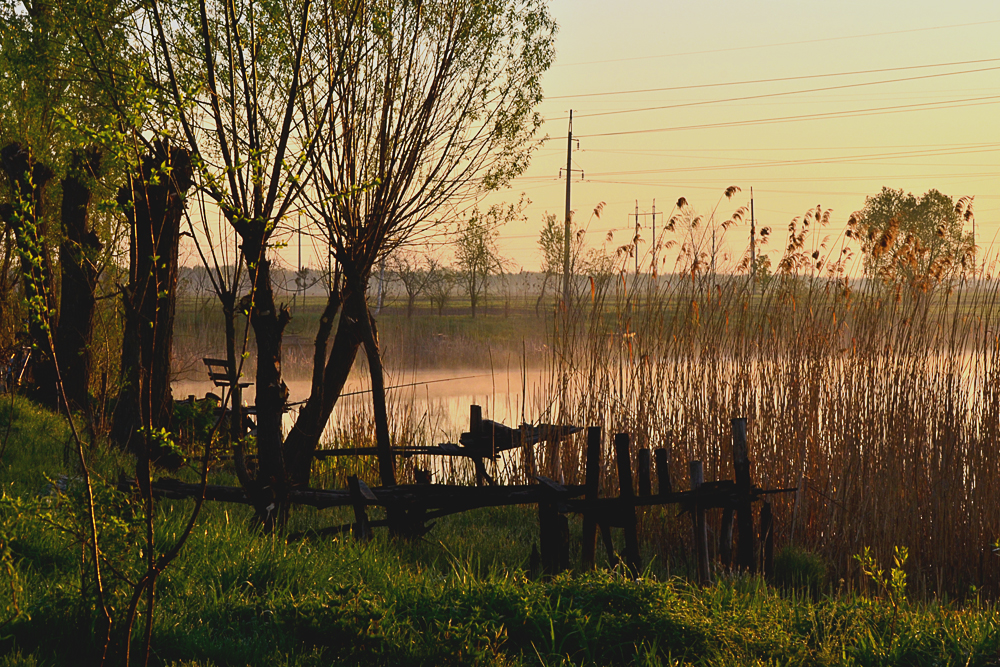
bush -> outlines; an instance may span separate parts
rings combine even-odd
[[[827,586],[827,563],[820,555],[796,545],[787,545],[779,551],[774,560],[774,584],[784,588],[807,589],[813,594],[817,594]]]

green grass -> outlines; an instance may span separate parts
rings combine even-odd
[[[960,665],[994,665],[1000,655],[1000,613],[993,604],[971,600],[962,605],[905,600],[899,607],[852,592],[823,596],[796,587],[774,588],[755,577],[733,577],[703,589],[667,575],[655,562],[638,582],[606,569],[584,575],[570,573],[545,582],[525,573],[538,527],[534,508],[485,509],[441,520],[423,541],[394,541],[381,534],[365,545],[346,537],[286,542],[282,537],[254,534],[244,506],[208,505],[181,556],[160,578],[153,636],[152,664],[194,667],[252,665]],[[11,431],[0,467],[6,498],[0,506],[0,666],[93,665],[93,597],[82,593],[80,547],[71,529],[81,519],[72,481],[65,495],[48,493],[46,477],[75,474],[63,457],[65,432],[59,419],[19,399],[0,413],[0,427]],[[128,588],[122,580],[140,563],[134,540],[136,509],[126,496],[101,485],[98,492],[111,602],[119,619]],[[165,549],[182,529],[190,502],[162,502],[158,509],[157,543]],[[291,531],[349,520],[345,512],[302,510],[293,515]],[[93,467],[111,481],[123,459],[104,454]],[[817,569],[807,556],[796,553],[788,567],[798,572]]]

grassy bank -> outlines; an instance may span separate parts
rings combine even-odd
[[[246,507],[214,503],[205,510],[181,556],[160,578],[157,610],[152,630],[153,665],[189,665],[701,665],[994,665],[1000,646],[1000,611],[971,597],[962,604],[894,597],[868,597],[830,581],[812,589],[774,589],[758,578],[735,577],[703,590],[667,574],[665,564],[654,559],[639,582],[605,570],[585,575],[571,573],[546,582],[531,576],[529,553],[538,533],[534,508],[483,510],[447,518],[419,542],[394,541],[381,536],[364,545],[347,538],[308,538],[294,541],[253,533]],[[60,420],[22,400],[0,402],[0,479],[5,493],[0,508],[0,653],[0,665],[78,665],[95,663],[93,586],[81,564],[79,484],[63,453],[68,433]],[[97,489],[109,604],[120,613],[142,557],[131,538],[140,527],[139,505],[111,485],[128,459],[96,449],[91,455],[104,482]],[[181,530],[191,503],[162,501],[158,506],[156,542],[167,549]],[[347,520],[329,512],[299,511],[293,516],[289,533]]]

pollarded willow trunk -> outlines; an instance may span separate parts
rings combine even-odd
[[[344,295],[335,289],[331,294],[320,320],[320,326],[315,340],[312,385],[309,398],[300,410],[298,417],[285,442],[285,448],[291,485],[304,487],[309,485],[313,459],[324,429],[346,382],[361,343],[361,336],[356,319],[343,314]],[[332,347],[327,346],[336,320],[337,328]],[[341,314],[337,321],[338,310]]]
[[[40,402],[54,408],[58,405],[55,365],[51,348],[56,313],[51,262],[44,226],[45,219],[41,211],[43,186],[53,175],[49,168],[35,160],[29,149],[15,142],[7,145],[0,152],[0,162],[6,174],[11,190],[11,204],[5,205],[0,213],[4,223],[13,231],[18,252],[21,258],[23,294],[30,308],[28,330],[33,348],[31,358],[32,396]]]
[[[187,151],[160,140],[155,144],[151,153],[144,157],[136,174],[131,175],[129,184],[119,191],[118,200],[128,220],[130,229],[130,282],[123,292],[125,319],[122,359],[123,385],[115,411],[112,435],[121,446],[135,449],[139,444],[136,433],[143,427],[156,428],[169,427],[172,410],[172,395],[170,386],[172,338],[176,299],[178,248],[185,193],[193,183],[191,159]],[[152,452],[153,459],[165,453]]]
[[[286,499],[289,487],[283,444],[282,421],[288,397],[288,390],[282,378],[281,362],[283,332],[290,319],[290,312],[283,306],[279,309],[275,303],[270,274],[271,263],[266,257],[267,243],[265,237],[253,238],[244,237],[244,250],[253,287],[253,301],[250,311],[250,323],[253,329],[257,348],[256,393],[258,472],[252,488],[247,491],[257,511],[257,520],[265,530],[271,530],[283,522],[288,510]]]
[[[97,264],[102,245],[96,234],[89,228],[88,213],[91,196],[89,175],[96,174],[100,160],[100,155],[93,151],[86,154],[75,152],[70,173],[62,180],[62,206],[61,215],[64,239],[60,246],[61,286],[59,321],[56,338],[56,355],[60,365],[60,372],[67,401],[72,409],[88,409],[91,362],[90,348],[98,271]]]

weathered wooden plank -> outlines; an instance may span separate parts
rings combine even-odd
[[[639,497],[647,497],[651,495],[651,451],[647,448],[638,449],[637,456],[637,464]]]
[[[585,483],[585,499],[590,502],[597,501],[600,483],[601,465],[601,446],[602,432],[600,427],[589,427],[587,433],[587,445]],[[584,512],[581,555],[582,569],[587,570],[595,568],[596,557],[597,519],[594,511]]]
[[[536,475],[535,479],[548,488],[560,494],[567,492],[567,488],[563,485],[547,477],[540,475]]]
[[[659,448],[655,451],[656,471],[658,486],[658,495],[662,496],[666,496],[672,493],[672,489],[669,462],[669,452],[664,448]]]
[[[704,507],[700,504],[696,504],[693,511],[693,529],[699,584],[706,585],[711,583],[711,575],[709,559],[706,515]],[[691,491],[694,491],[701,487],[704,481],[703,463],[698,460],[692,460],[689,465]]]
[[[763,543],[763,570],[764,576],[770,579],[773,575],[773,522],[772,507],[770,502],[764,501],[760,511],[760,537]]]
[[[641,570],[641,561],[636,524],[636,517],[632,479],[630,448],[630,439],[628,433],[620,433],[615,435],[614,443],[619,481],[619,497],[623,500],[621,504],[622,520],[624,524],[626,561],[633,576],[637,578]]]
[[[733,447],[733,458],[737,496],[739,501],[735,504],[738,533],[737,566],[741,569],[751,572],[756,572],[755,543],[755,534],[752,504],[754,492],[750,469],[747,440],[747,423],[745,418],[734,418],[731,423]]]
[[[732,564],[732,551],[733,531],[734,511],[732,505],[728,505],[724,508],[719,539],[719,553],[722,566],[730,568]]]
[[[365,498],[361,488],[363,482],[356,476],[349,476],[347,480],[355,516],[355,522],[352,532],[355,538],[360,541],[369,541],[372,537],[371,530],[369,524],[366,509]]]

